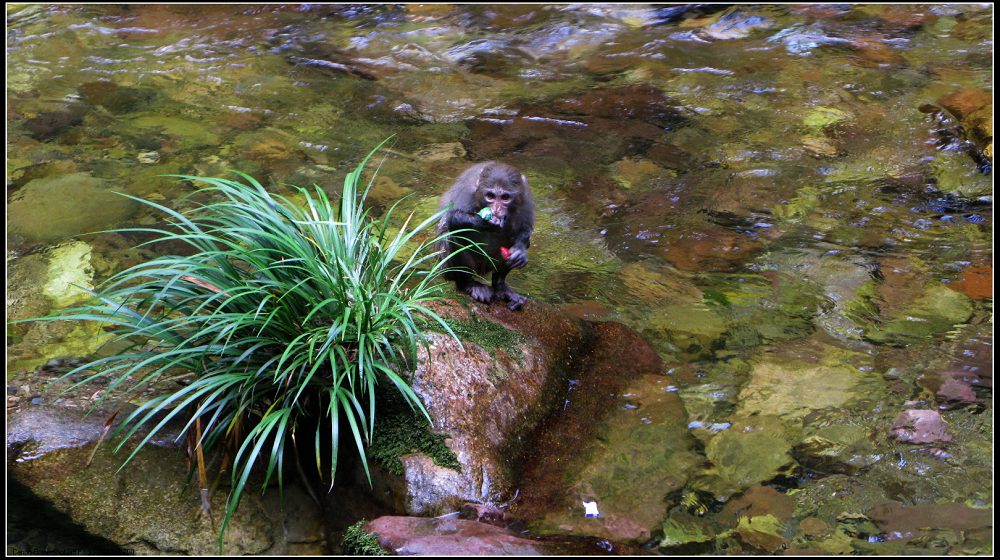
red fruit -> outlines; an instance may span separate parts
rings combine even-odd
[[[506,247],[500,247],[500,252],[504,259],[508,260],[510,256],[510,249]]]

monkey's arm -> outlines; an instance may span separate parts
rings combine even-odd
[[[449,230],[454,230],[469,227],[479,229],[483,229],[488,227],[495,228],[493,224],[485,220],[478,214],[466,212],[457,209],[453,209],[447,212],[447,222]]]
[[[507,260],[508,265],[516,269],[524,268],[528,263],[527,250],[530,245],[530,237],[532,232],[530,228],[525,228],[517,234],[511,247],[509,256]]]

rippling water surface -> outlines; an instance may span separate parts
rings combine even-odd
[[[238,168],[284,192],[288,184],[336,186],[361,157],[387,136],[396,134],[372,199],[382,207],[409,193],[405,207],[429,215],[443,190],[469,162],[499,158],[523,170],[540,205],[529,267],[510,281],[531,296],[590,319],[622,321],[644,334],[666,360],[664,389],[680,397],[692,462],[636,458],[603,478],[618,493],[651,494],[652,528],[640,535],[651,551],[674,552],[979,553],[990,551],[991,531],[975,515],[992,507],[992,6],[968,5],[660,7],[638,5],[524,6],[7,6],[7,213],[8,319],[32,317],[74,299],[52,282],[53,274],[87,285],[151,256],[136,237],[82,234],[115,227],[155,224],[161,217],[112,193],[125,192],[170,206],[197,187],[160,176],[166,174],[220,175]],[[8,378],[26,379],[51,357],[88,355],[95,333],[80,329],[17,325],[8,329]],[[895,422],[908,410],[936,411],[947,425],[948,438],[912,444],[890,436]],[[669,429],[641,415],[644,386],[610,398],[654,433]],[[533,524],[536,532],[557,532],[582,511],[552,503],[554,513]],[[646,436],[638,429],[620,431],[621,449],[641,449]],[[621,527],[595,536],[634,541]],[[578,480],[586,482],[597,466],[579,465]],[[671,487],[655,474],[670,471]]]

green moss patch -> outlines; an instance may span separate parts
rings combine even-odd
[[[373,533],[367,532],[364,528],[367,522],[366,520],[361,520],[352,525],[346,530],[341,543],[341,552],[346,555],[357,556],[385,556],[389,554],[379,545],[377,533]]]
[[[500,324],[490,321],[476,319],[464,320],[446,319],[446,323],[463,342],[471,342],[482,347],[495,359],[497,349],[501,349],[523,366],[523,355],[519,348],[528,341],[528,337],[518,332],[507,328]]]
[[[368,450],[367,455],[388,471],[401,477],[404,473],[401,457],[409,453],[418,452],[431,457],[435,464],[460,471],[461,467],[454,452],[445,445],[446,435],[433,432],[429,423],[420,413],[409,409],[396,394],[383,396],[384,402],[379,403],[379,411],[386,411],[376,422],[372,446]]]

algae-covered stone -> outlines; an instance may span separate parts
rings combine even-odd
[[[645,301],[666,301],[695,303],[702,299],[702,292],[692,283],[690,279],[675,271],[667,270],[658,271],[642,263],[630,263],[621,268],[620,275],[622,281],[633,296]]]
[[[942,192],[968,197],[975,197],[991,195],[993,187],[992,177],[981,173],[972,159],[964,154],[951,151],[942,151],[937,154],[931,164],[931,170],[937,186]]]
[[[868,397],[879,392],[882,386],[881,378],[875,374],[863,372],[847,363],[849,351],[827,347],[821,364],[792,360],[785,357],[768,357],[756,363],[738,398],[739,404],[738,412],[743,415],[768,414],[791,420],[800,419],[812,411],[828,408],[841,407],[852,400],[863,396]]]
[[[186,150],[219,145],[219,136],[206,125],[196,121],[177,117],[149,114],[143,114],[131,120],[131,126],[137,129],[161,132],[173,138],[179,145],[180,149]]]
[[[803,123],[806,127],[816,129],[822,129],[848,120],[852,118],[851,114],[840,109],[829,107],[816,107],[807,113],[803,118]]]
[[[693,356],[710,355],[713,349],[720,345],[722,336],[729,328],[724,318],[713,306],[700,302],[693,303],[680,303],[666,305],[654,311],[646,321],[645,326],[642,330],[655,340],[664,340],[677,352]]]
[[[697,489],[708,491],[720,498],[726,498],[750,487],[782,475],[789,475],[795,469],[795,462],[789,452],[791,448],[785,429],[780,420],[773,416],[756,416],[734,421],[732,427],[716,435],[706,447],[706,456],[712,465],[691,485]]]
[[[465,149],[461,143],[457,142],[450,143],[430,144],[421,148],[412,155],[421,162],[433,162],[444,161],[453,159],[462,158],[466,155]]]
[[[666,548],[708,542],[714,538],[714,532],[705,519],[681,512],[670,516],[663,524],[663,536],[658,546]]]
[[[78,234],[91,233],[116,226],[132,214],[136,204],[130,200],[109,190],[106,181],[92,177],[89,173],[81,172],[32,180],[13,195],[8,205],[8,232],[13,235],[21,235],[30,241],[48,243],[61,240]]]
[[[667,173],[673,175],[673,171],[667,171],[653,162],[645,158],[631,157],[615,162],[612,166],[612,176],[624,189],[632,189],[637,188],[656,176]]]
[[[383,206],[390,206],[413,191],[409,188],[400,186],[395,180],[384,174],[380,174],[375,177],[374,182],[368,194],[368,200]]]
[[[788,303],[782,309],[794,310],[792,305],[805,303],[819,314],[813,323],[836,338],[847,341],[860,340],[864,331],[877,316],[878,308],[875,304],[875,285],[870,271],[871,265],[859,256],[843,255],[830,256],[822,253],[817,249],[771,253],[761,260],[761,266],[783,272],[780,280],[784,283],[797,283],[797,287],[786,286],[783,292],[791,292],[796,295],[781,295]],[[814,299],[810,302],[806,294],[812,294]]]
[[[821,136],[807,135],[802,138],[802,142],[803,148],[811,154],[817,157],[833,157],[837,155],[838,151],[837,146],[829,139]]]
[[[624,540],[645,540],[660,527],[666,514],[667,496],[683,487],[693,467],[701,461],[692,448],[693,441],[688,435],[686,414],[682,402],[676,393],[665,391],[670,378],[658,375],[646,375],[633,382],[623,393],[626,397],[624,406],[613,411],[599,431],[597,439],[586,448],[581,450],[567,477],[570,487],[562,502],[531,528],[542,533],[564,532]],[[585,517],[584,502],[594,502],[600,517]]]
[[[84,290],[94,289],[93,282],[94,271],[91,261],[92,250],[90,245],[81,241],[75,241],[55,248],[49,252],[48,277],[43,289],[44,294],[50,298],[56,307],[65,307],[84,301],[91,296]]]
[[[782,548],[788,541],[784,538],[785,526],[771,514],[752,517],[744,516],[739,519],[735,532],[745,543],[757,549],[772,553]]]
[[[866,333],[866,338],[874,342],[904,346],[950,330],[956,325],[968,321],[973,311],[973,304],[967,296],[941,285],[932,285],[921,297],[911,304],[895,312],[890,320],[879,328]]]
[[[855,473],[875,462],[876,449],[867,434],[867,430],[861,426],[847,425],[831,425],[819,428],[796,446],[795,453],[802,463],[817,471],[824,472]]]

